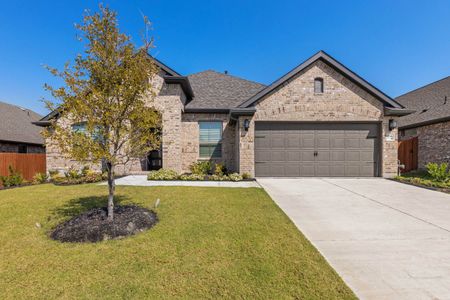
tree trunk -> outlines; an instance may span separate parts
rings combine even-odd
[[[108,182],[108,188],[109,192],[108,199],[108,221],[112,221],[114,217],[114,195],[115,189],[114,170],[114,166],[111,162],[107,162]]]

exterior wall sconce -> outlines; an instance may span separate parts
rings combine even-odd
[[[389,122],[389,130],[391,131],[398,127],[397,121],[393,119],[390,119]]]
[[[247,131],[249,130],[250,125],[250,121],[249,119],[245,119],[243,123],[244,130]]]

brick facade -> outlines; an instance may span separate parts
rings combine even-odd
[[[397,171],[397,130],[389,131],[388,126],[388,118],[383,118],[384,108],[381,102],[326,64],[319,61],[309,67],[286,82],[256,104],[256,112],[251,121],[250,129],[246,133],[241,126],[245,118],[240,117],[239,172],[254,175],[254,121],[316,121],[320,122],[335,121],[373,121],[382,123],[382,137],[383,141],[382,158],[382,174],[386,177],[394,176]],[[324,83],[324,92],[320,94],[314,94],[314,80],[318,77],[322,78]]]
[[[418,165],[419,169],[424,169],[427,163],[431,162],[442,163],[450,163],[450,121],[427,125],[410,129],[404,130],[404,134],[401,138],[401,140],[406,140],[416,136],[418,137]]]
[[[231,171],[236,171],[235,160],[235,140],[236,129],[234,124],[230,123],[228,114],[208,114],[206,113],[198,114],[187,113],[182,115],[182,150],[181,161],[182,165],[181,170],[183,172],[189,172],[189,167],[191,164],[200,160],[199,155],[199,121],[221,121],[223,130],[222,135],[222,158],[213,159],[212,161],[223,164]]]
[[[161,76],[155,77],[156,98],[148,97],[148,105],[154,105],[162,115],[163,129],[162,136],[163,168],[175,170],[180,173],[188,172],[191,164],[199,160],[199,121],[219,121],[223,123],[222,157],[214,161],[224,163],[229,170],[254,175],[254,135],[255,121],[316,121],[320,122],[333,121],[371,121],[380,123],[382,128],[382,176],[389,177],[395,175],[397,171],[397,130],[389,131],[388,126],[389,117],[384,118],[384,108],[382,103],[331,67],[323,62],[318,61],[292,78],[256,104],[256,114],[252,117],[239,117],[236,122],[231,122],[229,114],[211,113],[184,113],[184,106],[186,98],[180,86],[175,84],[165,84]],[[47,141],[47,162],[48,170],[64,170],[71,166],[81,167],[82,164],[62,157],[49,141]],[[145,158],[133,158],[127,163],[117,167],[117,174],[125,174],[142,172],[145,168]],[[324,92],[320,94],[314,94],[314,80],[317,76],[324,80]],[[243,127],[244,119],[251,119],[250,128],[246,131]],[[100,164],[96,164],[93,169],[100,169]]]

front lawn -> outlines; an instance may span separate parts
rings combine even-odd
[[[160,222],[150,230],[122,240],[111,240],[94,244],[70,244],[53,241],[48,236],[48,231],[60,222],[92,207],[106,205],[106,187],[93,184],[74,186],[57,186],[47,184],[0,191],[0,293],[3,299],[27,299],[82,298],[86,299],[113,298],[211,298],[284,299],[288,298],[305,299],[354,299],[354,295],[316,250],[295,227],[262,189],[171,187],[117,187],[118,200],[123,204],[135,203],[151,209],[157,197],[161,199],[157,212]]]

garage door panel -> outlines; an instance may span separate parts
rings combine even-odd
[[[315,176],[321,176],[326,177],[331,176],[330,173],[330,167],[332,167],[328,164],[318,163],[315,167]]]
[[[300,166],[297,164],[286,164],[285,167],[285,175],[283,176],[293,177],[297,177],[301,176],[300,173]]]
[[[330,148],[335,149],[344,149],[345,147],[345,136],[331,136],[330,141]]]
[[[300,165],[300,176],[305,177],[309,177],[316,176],[315,173],[315,167],[314,163],[309,164],[305,163]]]
[[[289,177],[302,176],[375,176],[378,165],[379,154],[378,156],[379,127],[376,123],[314,123],[274,122],[256,122],[255,135],[255,168],[256,176],[285,176]]]
[[[316,160],[319,160],[321,162],[327,162],[331,161],[331,153],[330,151],[318,150]]]
[[[360,139],[358,138],[352,137],[354,138],[347,138],[346,141],[346,149],[359,149],[360,147]]]
[[[315,140],[314,133],[303,133],[301,136],[301,145],[302,149],[308,149],[306,148],[314,149],[315,145]]]
[[[279,134],[279,133],[271,136],[271,147],[273,148],[284,149],[285,147],[285,139],[284,134]]]
[[[286,161],[290,162],[294,162],[296,163],[302,160],[301,157],[302,153],[299,151],[298,150],[296,151],[292,150],[292,151],[287,150],[289,151],[286,151]]]
[[[257,135],[255,135],[255,150],[256,148],[261,149],[265,149],[270,148],[270,138],[269,138],[264,134],[260,133]]]
[[[374,160],[374,153],[371,151],[361,151],[360,153],[361,157],[361,161],[364,162],[373,162]]]
[[[271,154],[271,158],[270,161],[275,162],[284,162],[285,160],[285,152],[286,151],[282,150],[274,149]]]
[[[362,165],[361,168],[361,174],[358,176],[362,176],[367,177],[373,176],[375,165],[374,163],[367,163],[366,165]]]
[[[346,158],[345,159],[346,162],[360,162],[361,158],[360,156],[360,152],[358,151],[346,151],[345,154]]]
[[[334,162],[344,162],[345,160],[345,150],[336,150],[331,152],[331,161]]]
[[[255,151],[255,161],[258,162],[262,162],[271,161],[271,155],[272,151],[270,150],[261,150],[259,151]]]
[[[313,162],[315,161],[314,150],[312,149],[309,151],[300,151],[301,157],[301,162]]]

